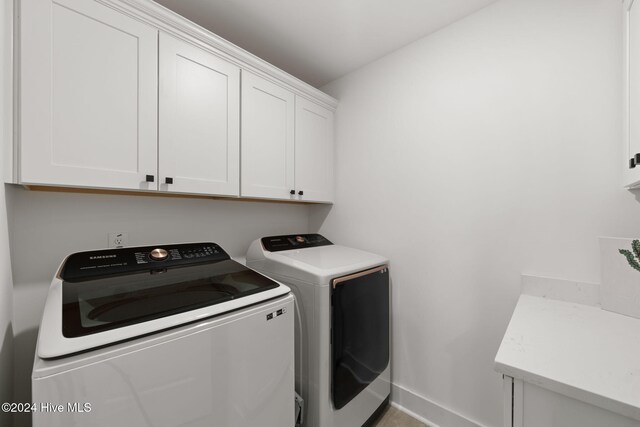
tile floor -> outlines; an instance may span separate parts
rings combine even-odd
[[[388,406],[381,416],[373,426],[374,427],[428,427],[427,425],[413,418],[401,411],[391,406]]]

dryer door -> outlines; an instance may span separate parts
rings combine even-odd
[[[385,370],[389,362],[389,269],[385,265],[332,280],[332,395],[334,406],[337,410],[343,407],[363,390]]]

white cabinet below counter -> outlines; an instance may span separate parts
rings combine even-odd
[[[154,193],[256,198],[305,202],[331,203],[333,199],[333,113],[338,101],[149,0],[20,0],[15,42],[17,63],[15,112],[18,125],[15,139],[8,149],[9,157],[14,159],[7,182],[33,187],[75,188],[136,191]]]
[[[242,72],[242,196],[286,200],[295,200],[313,202],[333,202],[333,155],[334,151],[333,112],[286,89],[272,82],[248,72]]]
[[[640,426],[640,422],[638,421],[567,396],[535,385],[531,383],[505,376],[504,380],[505,414],[504,427],[636,427]]]
[[[504,376],[504,426],[509,427],[640,427],[640,320],[603,310],[598,307],[525,295],[521,295],[495,359],[495,369]]]

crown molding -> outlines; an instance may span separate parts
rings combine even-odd
[[[213,53],[245,70],[252,72],[309,100],[332,110],[336,109],[338,101],[329,95],[278,68],[258,57],[174,12],[151,0],[95,0],[100,3],[129,15],[177,38],[185,40]]]

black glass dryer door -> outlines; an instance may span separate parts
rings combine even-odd
[[[363,390],[385,370],[389,362],[389,271],[385,265],[373,269],[332,280],[332,395],[334,406],[337,410],[343,407]]]

